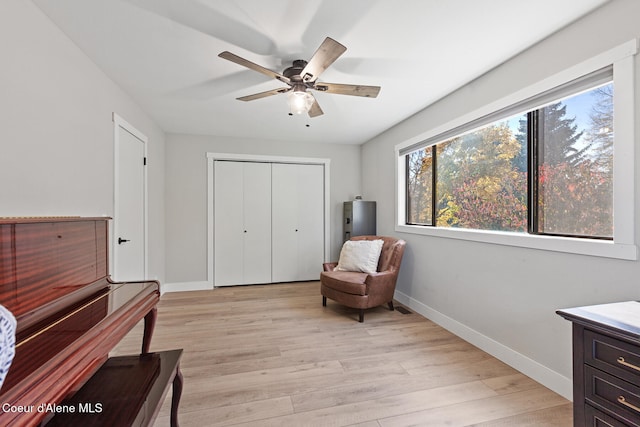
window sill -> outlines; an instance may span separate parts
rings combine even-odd
[[[486,243],[542,250],[592,256],[628,260],[638,260],[637,247],[633,244],[622,244],[611,241],[549,236],[542,236],[507,232],[419,226],[398,224],[394,229],[398,232]]]

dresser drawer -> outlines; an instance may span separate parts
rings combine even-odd
[[[640,384],[640,346],[639,346],[604,335],[599,334],[589,330],[584,330],[584,337],[585,342],[584,349],[584,357],[585,363],[593,366],[636,384]]]
[[[586,402],[597,407],[605,413],[613,415],[622,420],[628,425],[633,426],[640,427],[640,387],[622,380],[618,378],[601,371],[585,365],[584,369],[585,383],[585,398]]]
[[[610,416],[586,404],[585,409],[586,427],[628,427],[628,424],[625,424]]]

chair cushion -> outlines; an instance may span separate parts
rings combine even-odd
[[[337,266],[335,270],[342,271],[374,273],[377,271],[378,263],[384,241],[380,239],[375,240],[350,240],[345,242],[342,248]]]
[[[321,281],[323,285],[341,292],[356,295],[366,295],[366,286],[365,281],[368,275],[367,273],[357,272],[337,271],[324,272],[321,273]]]

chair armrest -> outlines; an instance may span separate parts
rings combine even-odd
[[[333,271],[337,265],[339,263],[335,262],[332,262],[328,263],[324,263],[323,266],[323,271]]]
[[[367,276],[365,280],[365,284],[367,285],[367,294],[371,294],[382,293],[386,290],[390,288],[395,289],[396,282],[397,276],[397,272],[388,270],[387,271],[372,273]]]
[[[376,284],[385,282],[389,280],[394,280],[396,276],[395,272],[389,270],[385,271],[372,273],[369,273],[364,283]]]

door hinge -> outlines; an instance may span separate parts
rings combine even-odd
[[[147,164],[147,159],[145,156],[143,159],[143,165],[146,166]]]

